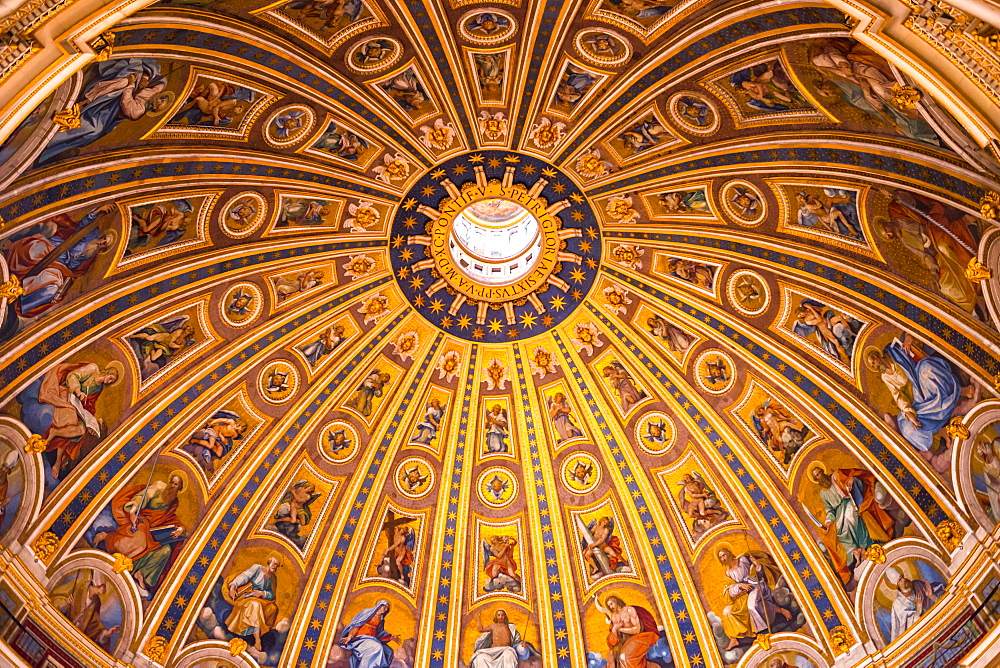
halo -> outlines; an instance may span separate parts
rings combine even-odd
[[[284,560],[281,554],[277,552],[272,552],[267,555],[267,560],[274,559],[276,560],[279,566],[283,565]]]
[[[180,469],[176,469],[171,471],[168,475],[168,481],[175,477],[181,478],[181,485],[178,491],[182,491],[187,488],[189,484],[189,480],[186,472]]]
[[[817,459],[809,463],[805,470],[807,476],[811,476],[811,473],[814,468],[819,468],[823,471],[824,475],[830,475],[829,468],[823,462]]]
[[[152,99],[167,99],[167,103],[158,111],[151,110],[147,107],[146,115],[154,118],[162,115],[173,106],[176,96],[174,92],[168,90],[168,91],[161,93]]]
[[[883,352],[875,346],[868,346],[864,351],[863,358],[862,358],[865,365],[871,372],[879,373],[879,370],[877,366],[873,366],[869,360],[872,352],[876,352],[881,357]]]
[[[118,232],[114,229],[107,229],[101,236],[111,238],[107,246],[99,251],[100,255],[111,251],[116,244],[118,237]]]
[[[123,363],[117,360],[113,360],[102,366],[107,369],[114,369],[117,373],[117,378],[113,383],[108,383],[105,387],[116,385],[124,378],[125,370]]]
[[[716,555],[724,549],[735,555],[735,552],[732,547],[730,543],[726,541],[720,541],[715,545],[712,552]]]

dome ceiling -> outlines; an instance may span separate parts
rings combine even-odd
[[[123,19],[103,37],[102,58],[60,82],[0,145],[0,346],[0,540],[6,557],[0,599],[45,651],[72,666],[371,668],[565,668],[932,666],[946,640],[957,658],[987,632],[978,608],[994,587],[1000,499],[1000,425],[995,210],[987,206],[1000,169],[978,140],[901,69],[850,36],[854,21],[827,3],[601,0],[585,3],[328,0],[162,0]]]

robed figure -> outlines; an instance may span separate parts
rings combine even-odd
[[[391,608],[387,600],[379,600],[374,607],[362,610],[347,625],[342,632],[338,643],[350,652],[350,660],[351,668],[389,668],[393,660],[395,652],[389,645],[389,641],[400,642],[400,638],[387,632],[384,627],[385,617]]]
[[[721,615],[723,629],[730,640],[725,650],[730,650],[738,646],[740,638],[769,632],[772,627],[776,613],[783,615],[789,621],[792,617],[791,612],[777,605],[773,597],[773,591],[784,579],[772,557],[762,551],[750,551],[737,557],[725,546],[718,551],[717,558],[726,569],[726,577],[731,581],[723,585],[723,597],[727,604]]]

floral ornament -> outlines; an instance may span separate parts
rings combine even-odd
[[[892,85],[891,91],[891,97],[894,105],[903,110],[911,110],[915,109],[922,98],[921,92],[910,86],[906,85],[902,85],[897,82]]]
[[[635,223],[640,214],[633,208],[633,199],[631,195],[623,196],[615,196],[609,199],[606,210],[609,215],[613,219],[620,224],[630,224]]]
[[[151,661],[158,663],[162,663],[165,659],[167,648],[167,642],[165,638],[161,636],[153,636],[147,643],[143,652]]]
[[[501,364],[499,360],[494,358],[485,370],[485,379],[484,381],[487,385],[487,390],[492,390],[497,389],[502,390],[506,390],[506,383],[509,378],[509,371],[507,367]]]
[[[529,362],[533,375],[537,375],[541,379],[545,378],[546,374],[555,373],[557,369],[557,365],[551,352],[543,347],[539,346],[534,349]]]
[[[576,171],[585,178],[589,179],[598,177],[609,174],[612,168],[612,164],[602,158],[600,151],[594,148],[589,151],[581,155],[576,164]]]
[[[441,355],[437,362],[437,369],[439,374],[438,379],[450,382],[454,380],[457,375],[461,361],[461,357],[459,352],[455,350],[449,350]]]
[[[366,255],[362,254],[360,255],[354,255],[350,256],[348,262],[341,266],[345,271],[345,275],[349,277],[352,281],[358,278],[364,277],[373,271],[377,265],[376,260]]]
[[[991,190],[982,196],[979,202],[981,215],[985,218],[992,219],[1000,219],[1000,193]]]
[[[613,261],[629,269],[636,270],[642,270],[643,264],[640,258],[644,253],[644,249],[638,246],[630,244],[620,244],[611,249],[611,254]]]
[[[414,354],[417,350],[419,345],[419,334],[415,331],[410,331],[399,336],[393,343],[394,348],[393,353],[399,357],[403,361],[410,359],[412,360]]]
[[[598,328],[594,323],[577,323],[574,328],[574,333],[570,340],[576,349],[578,353],[585,353],[589,356],[594,355],[594,348],[602,347],[605,343],[599,339],[600,332]]]
[[[365,315],[364,322],[365,325],[375,324],[389,314],[389,300],[387,296],[381,293],[378,293],[362,303],[359,309],[359,313]]]
[[[348,213],[352,216],[344,220],[343,227],[350,230],[353,233],[364,233],[379,223],[380,219],[380,212],[374,207],[374,203],[370,200],[360,200],[356,203],[351,203],[348,207]],[[377,170],[382,167],[376,167]]]
[[[537,148],[544,150],[550,148],[560,141],[565,135],[566,124],[562,122],[553,123],[548,117],[543,117],[531,127],[529,138]]]
[[[454,126],[451,122],[447,122],[442,118],[437,118],[432,126],[422,126],[418,129],[424,134],[419,139],[420,143],[429,149],[436,150],[445,150],[451,147],[455,141],[456,131]]]
[[[627,305],[631,304],[632,300],[628,298],[629,292],[624,287],[616,284],[605,288],[602,292],[605,300],[605,305],[610,311],[616,315],[623,315],[627,310]]]
[[[410,162],[402,154],[397,152],[395,155],[386,154],[383,159],[383,165],[377,165],[373,169],[376,175],[375,179],[388,183],[405,179],[410,174]]]
[[[36,559],[40,561],[46,561],[53,556],[59,544],[59,538],[54,532],[46,531],[37,538],[33,544],[33,552]]]
[[[491,114],[486,111],[481,111],[478,122],[480,131],[485,138],[490,141],[495,141],[507,135],[508,122],[503,112],[498,112]]]

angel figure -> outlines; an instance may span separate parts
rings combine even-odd
[[[296,275],[294,278],[288,277],[278,277],[274,279],[274,288],[278,301],[281,302],[289,298],[293,295],[303,293],[316,286],[322,284],[323,278],[320,272],[314,269],[310,269]]]
[[[213,473],[217,462],[225,457],[232,449],[236,441],[242,438],[248,427],[247,423],[239,413],[223,409],[219,409],[207,420],[204,425],[191,434],[183,449],[193,455],[203,469],[209,474]]]
[[[580,517],[576,518],[581,537],[580,542],[581,553],[588,566],[588,571],[591,578],[595,580],[608,575],[621,572],[631,572],[631,566],[625,558],[624,548],[620,538],[615,533],[615,520],[609,516],[603,516],[592,520],[586,526]]]
[[[788,464],[803,445],[809,433],[809,428],[789,411],[783,404],[776,400],[769,398],[754,409],[752,419],[754,427],[765,445],[769,447],[784,464]]]
[[[557,392],[546,400],[549,417],[557,436],[557,444],[579,437],[584,436],[583,432],[573,421],[571,416],[572,408],[562,392]]]
[[[416,548],[416,533],[413,528],[402,522],[413,522],[412,518],[401,518],[389,527],[384,527],[388,544],[382,555],[381,561],[376,570],[382,576],[396,581],[405,587],[409,587],[411,583],[411,576]]]
[[[487,581],[483,588],[486,592],[503,591],[509,591],[513,593],[520,593],[523,586],[522,578],[518,575],[518,565],[515,558],[518,542],[515,536],[501,535],[495,535],[486,540],[482,540],[483,566]]]
[[[168,364],[172,358],[194,343],[195,330],[188,315],[183,315],[149,325],[129,335],[128,340],[138,358],[144,377],[151,375]]]
[[[280,533],[286,536],[302,550],[308,537],[308,532],[303,533],[303,528],[312,521],[312,512],[310,507],[322,494],[316,491],[315,484],[304,479],[296,482],[283,495],[274,516],[274,528]]]
[[[602,375],[607,379],[609,384],[618,400],[621,409],[625,414],[633,407],[648,396],[645,391],[638,387],[628,370],[619,361],[612,361],[602,369]]]
[[[700,473],[696,471],[683,474],[681,481],[678,483],[681,488],[677,495],[678,503],[683,513],[687,514],[691,520],[691,528],[696,538],[712,527],[728,519],[729,513],[723,506],[713,490],[708,486]]]
[[[507,410],[501,404],[497,403],[487,413],[485,417],[486,447],[486,454],[510,452],[510,446],[507,440],[510,434]]]
[[[655,314],[647,318],[646,324],[652,335],[662,340],[671,352],[680,353],[686,352],[694,342],[694,338],[665,318]]]

